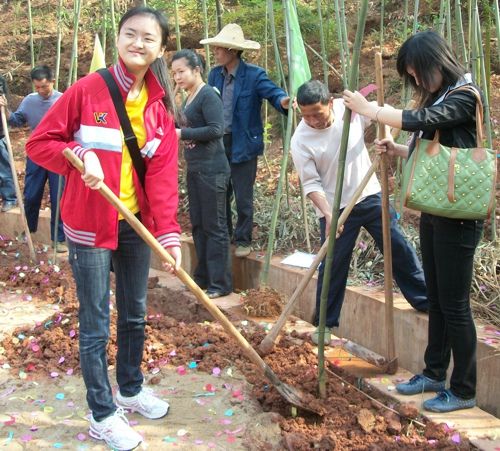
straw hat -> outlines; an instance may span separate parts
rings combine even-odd
[[[238,50],[255,50],[260,49],[260,44],[255,41],[245,39],[241,27],[237,24],[232,23],[225,25],[218,34],[212,38],[208,38],[200,40],[200,44],[205,44]]]

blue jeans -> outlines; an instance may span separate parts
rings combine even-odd
[[[452,219],[422,213],[420,223],[420,236],[422,256],[430,306],[429,315],[428,344],[424,356],[425,364],[424,375],[436,380],[445,380],[451,354],[453,353],[454,366],[450,380],[450,390],[457,396],[467,399],[475,397],[476,391],[476,348],[477,342],[475,326],[471,311],[469,295],[473,272],[474,253],[482,235],[483,221]]]
[[[335,244],[327,304],[326,327],[338,327],[340,314],[344,298],[349,268],[352,255],[356,240],[361,228],[364,227],[374,239],[379,250],[383,250],[382,216],[381,193],[366,197],[354,207],[344,225],[344,229]],[[417,310],[426,311],[428,307],[424,274],[419,260],[413,247],[407,242],[397,224],[395,212],[391,208],[391,216],[390,231],[391,235],[393,276],[407,301]],[[324,260],[319,267],[317,288],[315,324],[318,324],[321,292],[323,283],[324,265]],[[325,241],[325,218],[320,218],[321,242]]]
[[[147,285],[151,253],[149,247],[123,219],[119,224],[118,246],[116,250],[89,247],[68,241],[69,249],[69,257],[77,287],[77,295],[79,300],[80,344],[80,363],[84,380],[87,390],[87,401],[95,419],[99,421],[113,414],[116,409],[108,376],[107,346],[109,337],[110,321],[109,301],[110,297],[110,263],[112,262],[116,278],[117,341],[116,376],[120,391],[125,396],[135,396],[141,389],[143,377],[140,367],[142,360],[145,336],[145,324]]]
[[[49,180],[49,186],[51,206],[51,229],[50,227],[51,240],[54,241],[54,234],[56,214],[57,196],[59,175],[44,168],[35,163],[27,157],[24,194],[25,212],[28,225],[31,232],[37,231],[40,208],[46,181]],[[57,242],[63,242],[65,239],[63,228],[63,223],[59,217],[57,237]],[[64,177],[63,179],[63,189],[64,187]]]
[[[226,196],[229,179],[229,173],[210,173],[187,171],[187,184],[189,203],[189,210],[195,247],[198,261],[194,274],[194,279],[199,286],[210,292],[230,293],[232,289],[230,242],[227,229],[226,208]]]
[[[4,138],[0,138],[0,196],[4,202],[16,202],[16,197],[15,188],[13,179],[12,174],[9,156],[7,146]]]

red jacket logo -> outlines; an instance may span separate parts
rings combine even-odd
[[[107,112],[94,112],[94,118],[96,123],[99,124],[107,124],[106,118],[108,114]]]

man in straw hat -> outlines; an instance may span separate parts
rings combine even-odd
[[[289,96],[269,78],[263,68],[247,63],[240,58],[243,50],[258,50],[261,46],[257,42],[245,39],[241,27],[236,24],[228,24],[214,37],[201,40],[199,43],[211,45],[218,65],[211,70],[208,79],[208,83],[218,89],[221,94],[224,106],[224,146],[231,168],[231,182],[228,190],[227,207],[228,229],[231,236],[233,230],[231,216],[231,199],[233,191],[236,202],[237,222],[234,231],[234,239],[236,246],[235,256],[244,257],[250,254],[253,223],[253,186],[255,181],[257,168],[257,157],[263,153],[264,146],[261,113],[262,100],[267,99],[279,113],[286,114],[289,104]]]

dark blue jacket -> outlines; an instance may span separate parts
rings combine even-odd
[[[239,163],[248,161],[263,153],[264,146],[263,139],[263,126],[261,116],[262,100],[267,99],[273,107],[281,113],[286,114],[287,110],[282,109],[280,102],[282,98],[287,97],[286,92],[270,80],[263,69],[255,65],[246,63],[241,59],[236,73],[235,80],[233,103],[232,136],[232,163]],[[218,89],[222,95],[224,81],[223,66],[216,66],[209,72],[208,83]]]

